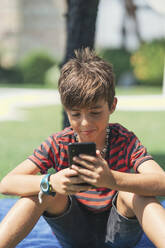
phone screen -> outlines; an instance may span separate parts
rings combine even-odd
[[[93,156],[96,156],[96,144],[92,142],[85,142],[81,143],[70,143],[68,147],[69,157],[69,165],[71,166],[73,163],[73,158],[74,156],[78,156],[80,154],[85,154]]]

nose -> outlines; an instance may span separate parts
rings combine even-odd
[[[85,114],[84,116],[82,116],[81,122],[81,126],[85,126],[83,127],[88,126],[89,122],[88,118]]]

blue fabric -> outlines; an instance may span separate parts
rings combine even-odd
[[[28,236],[18,245],[17,244],[17,248],[31,247],[36,248],[46,248],[44,247],[51,248],[62,248],[61,246],[53,234],[50,228],[44,219],[41,217],[36,225]],[[0,202],[0,222],[5,215],[6,215],[9,210],[13,205],[16,201],[16,199],[1,199]],[[134,248],[156,248],[146,236],[147,235],[143,234],[142,238],[139,242]],[[165,208],[165,201],[163,201],[162,204]]]

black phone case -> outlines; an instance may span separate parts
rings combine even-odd
[[[78,156],[80,154],[85,154],[93,156],[96,156],[96,144],[92,142],[84,142],[80,143],[70,143],[68,147],[69,159],[69,165],[71,166],[73,163],[73,158],[74,156]]]

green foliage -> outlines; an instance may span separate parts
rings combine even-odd
[[[164,66],[165,46],[165,39],[161,39],[163,40],[153,40],[152,42],[146,43],[146,42],[142,44],[138,50],[131,56],[131,63],[133,67],[134,73],[136,77],[139,81],[141,84],[152,85],[161,85],[163,81],[163,70]]]
[[[9,68],[5,68],[1,66],[0,67],[0,83],[7,84],[13,84],[18,83],[18,84],[22,83],[23,78],[22,75],[21,71],[18,66],[13,66]]]
[[[59,66],[56,65],[47,70],[47,72],[45,74],[45,81],[46,85],[57,89],[58,87],[58,80],[60,76],[60,71]]]
[[[37,84],[45,84],[45,74],[49,68],[50,69],[53,65],[54,66],[56,62],[55,61],[50,55],[43,51],[34,51],[26,56],[20,64],[20,66],[23,76],[23,81],[24,83]]]
[[[5,56],[7,51],[1,47],[0,48],[0,84],[13,84],[18,83],[19,85],[22,81],[22,74],[20,69],[16,64],[14,65],[10,63],[3,63],[3,56]]]
[[[116,84],[122,74],[131,70],[130,58],[131,54],[126,50],[121,48],[117,49],[111,49],[107,48],[109,49],[102,49],[100,52],[100,56],[108,62],[112,64],[113,66],[116,79]]]

